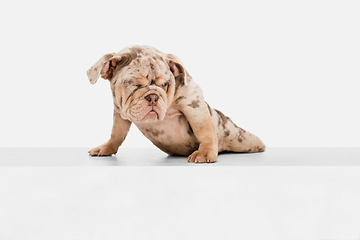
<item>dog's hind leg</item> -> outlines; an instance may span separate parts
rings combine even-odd
[[[239,127],[233,123],[231,119],[218,110],[209,108],[217,133],[218,142],[219,146],[219,152],[225,151],[236,152],[261,152],[265,151],[265,146],[263,142],[259,138],[253,134]]]
[[[265,151],[265,146],[263,142],[258,137],[251,133],[242,129],[243,128],[237,127],[235,124],[236,128],[235,129],[228,140],[226,141],[227,145],[227,151],[238,152],[261,152]]]

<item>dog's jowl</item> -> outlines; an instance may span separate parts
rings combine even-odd
[[[204,100],[201,88],[197,85],[176,56],[169,54],[165,54],[149,46],[134,46],[120,51],[120,52],[107,54],[100,58],[87,72],[90,83],[95,84],[100,76],[104,79],[109,80],[112,92],[114,107],[114,115],[113,126],[110,139],[104,144],[88,151],[91,156],[104,156],[116,154],[119,147],[125,139],[131,124],[134,123],[143,134],[155,145],[160,149],[170,155],[183,155],[188,156],[188,161],[198,163],[215,162],[219,152],[227,151],[234,152],[261,152],[265,150],[265,144],[256,136],[234,124],[231,119],[218,110],[211,108]]]

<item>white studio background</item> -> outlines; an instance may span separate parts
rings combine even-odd
[[[0,12],[1,35],[0,56],[2,74],[0,92],[1,115],[0,126],[0,147],[92,147],[107,141],[112,127],[112,100],[108,82],[101,79],[94,87],[87,81],[86,70],[105,53],[120,51],[123,47],[135,44],[151,45],[162,51],[179,56],[194,79],[202,87],[206,100],[212,107],[220,109],[240,126],[257,135],[270,147],[360,147],[359,107],[360,95],[358,90],[360,55],[360,3],[356,1],[224,1],[220,3],[211,1],[183,1],[179,2],[157,1],[35,1],[9,1],[1,3]],[[148,147],[153,146],[133,126],[123,146],[129,147]]]
[[[194,79],[202,87],[207,103],[228,115],[238,125],[260,137],[268,147],[360,147],[359,107],[360,97],[358,85],[360,78],[360,1],[321,1],[317,0],[287,1],[130,1],[59,1],[21,0],[0,2],[0,67],[2,74],[0,89],[0,147],[94,147],[108,140],[112,125],[112,98],[108,82],[100,79],[96,85],[90,85],[85,71],[105,53],[117,51],[132,44],[146,44],[178,56]],[[301,239],[358,239],[360,223],[359,169],[351,167],[216,167],[194,165],[180,168],[164,167],[0,167],[0,240],[41,239],[99,240],[104,239]],[[123,147],[154,147],[133,126]]]

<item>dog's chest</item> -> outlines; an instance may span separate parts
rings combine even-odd
[[[190,154],[197,149],[198,145],[197,141],[191,129],[187,120],[183,114],[179,111],[175,109],[171,108],[168,110],[164,120],[156,122],[148,123],[136,123],[139,130],[155,145],[163,151],[169,154],[175,155],[179,154],[183,155]]]

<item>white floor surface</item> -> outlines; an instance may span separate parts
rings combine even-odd
[[[0,148],[0,166],[179,166],[200,165],[187,163],[187,157],[177,156],[169,156],[156,148],[144,148],[140,149],[132,148],[122,148],[120,147],[117,154],[110,157],[90,157],[87,153],[89,149],[85,148]],[[270,148],[262,153],[221,153],[218,157],[217,162],[212,164],[199,164],[210,166],[360,166],[360,148]]]
[[[188,164],[186,157],[169,157],[156,149],[119,149],[117,156],[96,158],[87,156],[87,149],[80,148],[66,149],[0,149],[0,240],[110,240],[114,239],[159,240],[239,239],[254,240],[360,240],[360,149],[268,149],[265,153],[253,154],[221,154],[215,164]]]

